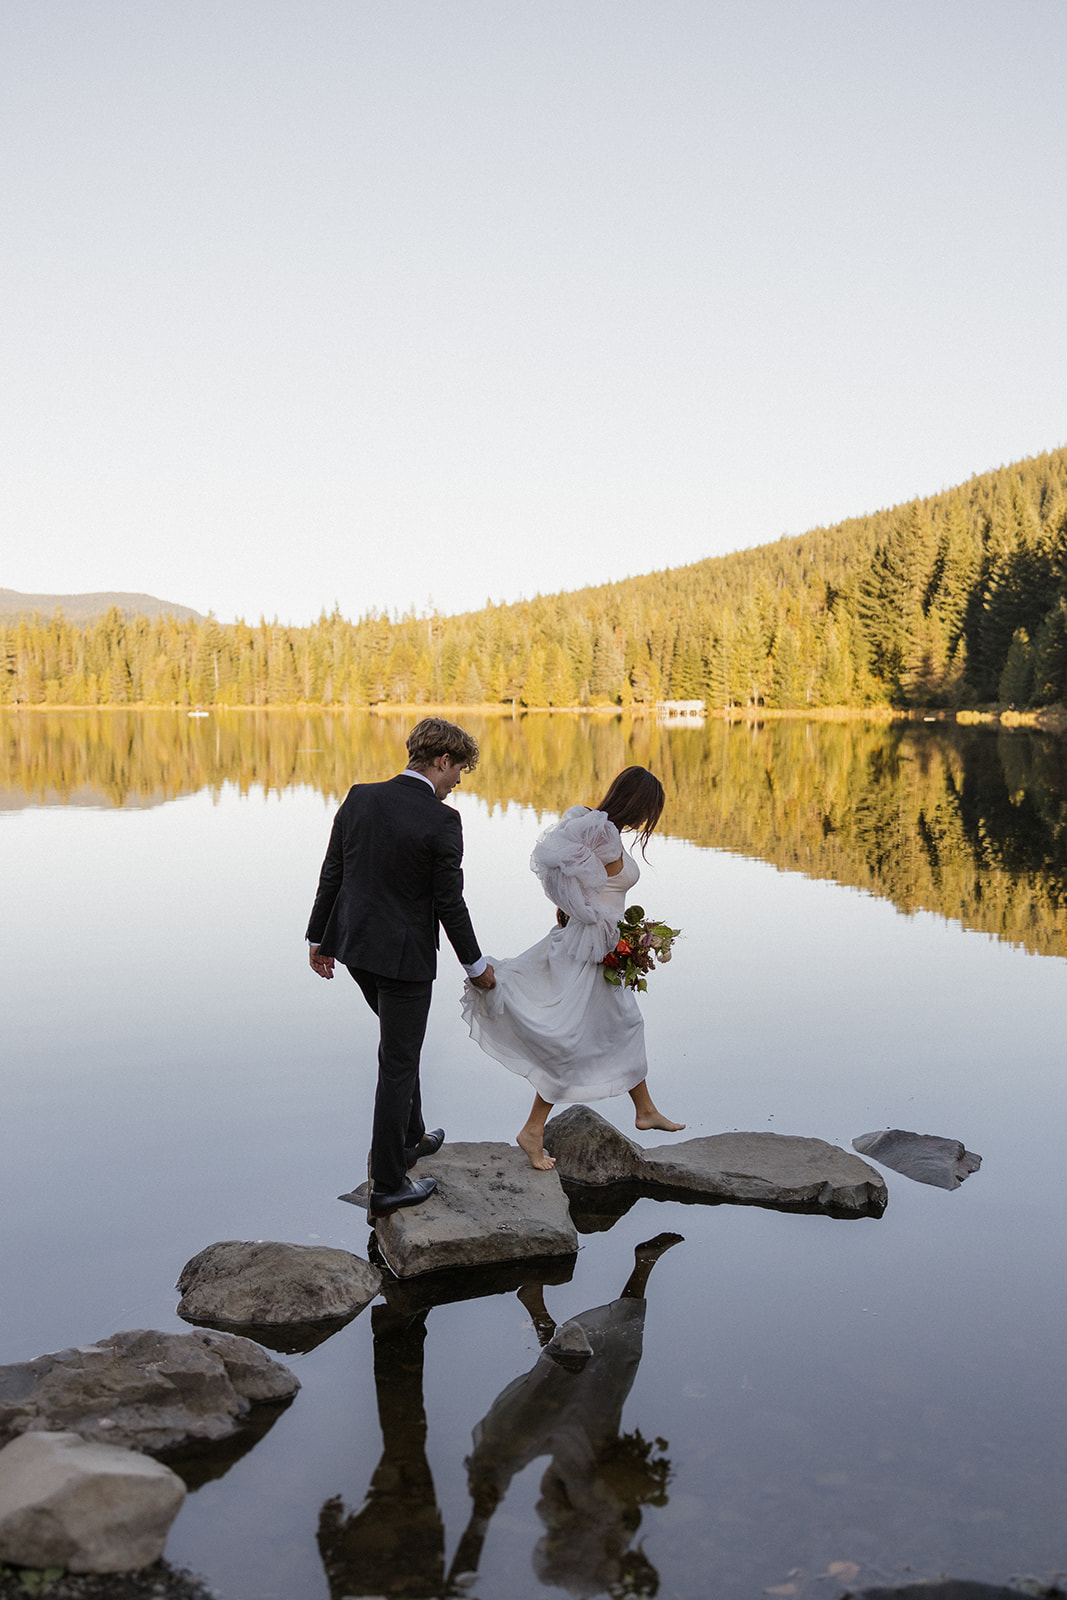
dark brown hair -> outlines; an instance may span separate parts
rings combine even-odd
[[[641,766],[632,766],[623,770],[613,781],[597,809],[606,813],[618,829],[631,829],[635,832],[643,854],[648,841],[657,824],[663,809],[665,796],[662,784],[651,772]]]
[[[413,728],[406,741],[410,765],[415,770],[423,770],[431,766],[437,756],[446,755],[453,761],[462,764],[467,771],[473,771],[479,759],[479,747],[476,739],[459,726],[439,717],[430,717],[422,720]]]

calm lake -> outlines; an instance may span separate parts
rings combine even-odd
[[[381,1300],[312,1351],[282,1355],[303,1388],[263,1438],[191,1492],[169,1538],[168,1559],[204,1574],[223,1600],[310,1600],[461,1593],[493,1600],[572,1593],[748,1600],[768,1586],[812,1580],[834,1563],[990,1580],[1067,1568],[1063,1337],[1067,1320],[1060,1134],[1067,1125],[1067,745],[1029,731],[860,722],[674,726],[607,717],[463,718],[483,742],[483,761],[453,797],[465,825],[467,898],[484,949],[507,956],[542,937],[552,913],[527,865],[536,834],[571,802],[594,803],[621,766],[639,761],[663,776],[668,805],[632,898],[685,933],[643,998],[653,1097],[694,1136],[741,1128],[817,1136],[840,1144],[887,1126],[961,1139],[983,1167],[952,1193],[889,1172],[886,1214],[858,1220],[643,1199],[610,1227],[604,1217],[543,1288],[558,1323],[619,1297],[639,1243],[668,1229],[682,1236],[649,1277],[641,1353],[611,1446],[583,1468],[588,1507],[568,1503],[562,1466],[512,1440],[514,1461],[498,1460],[499,1500],[472,1524],[471,1434],[539,1352],[519,1270]],[[181,1330],[173,1286],[185,1261],[217,1239],[317,1241],[368,1254],[365,1216],[334,1198],[364,1178],[376,1040],[373,1019],[347,976],[327,986],[310,974],[302,937],[334,810],[350,784],[399,771],[408,721],[391,716],[0,713],[0,854],[4,1080],[0,1363],[139,1327]],[[425,1111],[455,1139],[511,1139],[529,1109],[527,1087],[471,1045],[458,1016],[462,969],[444,949],[423,1061]],[[628,1098],[596,1107],[646,1146],[666,1136],[634,1134]]]

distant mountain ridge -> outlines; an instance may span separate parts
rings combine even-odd
[[[204,616],[191,608],[146,594],[117,591],[68,594],[23,593],[7,588],[0,588],[0,620],[12,620],[24,615],[30,619],[35,611],[48,620],[59,607],[68,623],[84,624],[104,615],[115,606],[127,621],[139,615],[153,618],[168,615],[180,621],[204,622]]]

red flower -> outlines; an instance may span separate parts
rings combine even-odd
[[[628,955],[632,953],[632,948],[626,940],[620,939],[615,948],[617,952]]]
[[[619,964],[618,958],[614,951],[605,956],[603,965],[613,968],[617,968]]]

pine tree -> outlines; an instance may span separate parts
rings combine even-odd
[[[787,623],[779,630],[773,658],[773,684],[771,704],[778,709],[791,709],[803,707],[809,701],[799,639],[795,628]]]
[[[999,681],[998,692],[1001,701],[1010,705],[1024,706],[1029,703],[1034,675],[1033,653],[1029,637],[1024,628],[1018,628],[1014,634]]]
[[[621,698],[625,667],[623,648],[614,630],[606,628],[596,635],[593,648],[592,673],[590,689],[593,704],[617,704]]]
[[[521,693],[522,703],[528,707],[545,707],[548,703],[548,688],[545,676],[545,651],[538,646],[532,651],[528,667],[522,682]]]
[[[1061,596],[1056,605],[1044,617],[1034,640],[1033,663],[1032,704],[1042,706],[1067,700],[1067,599]]]

